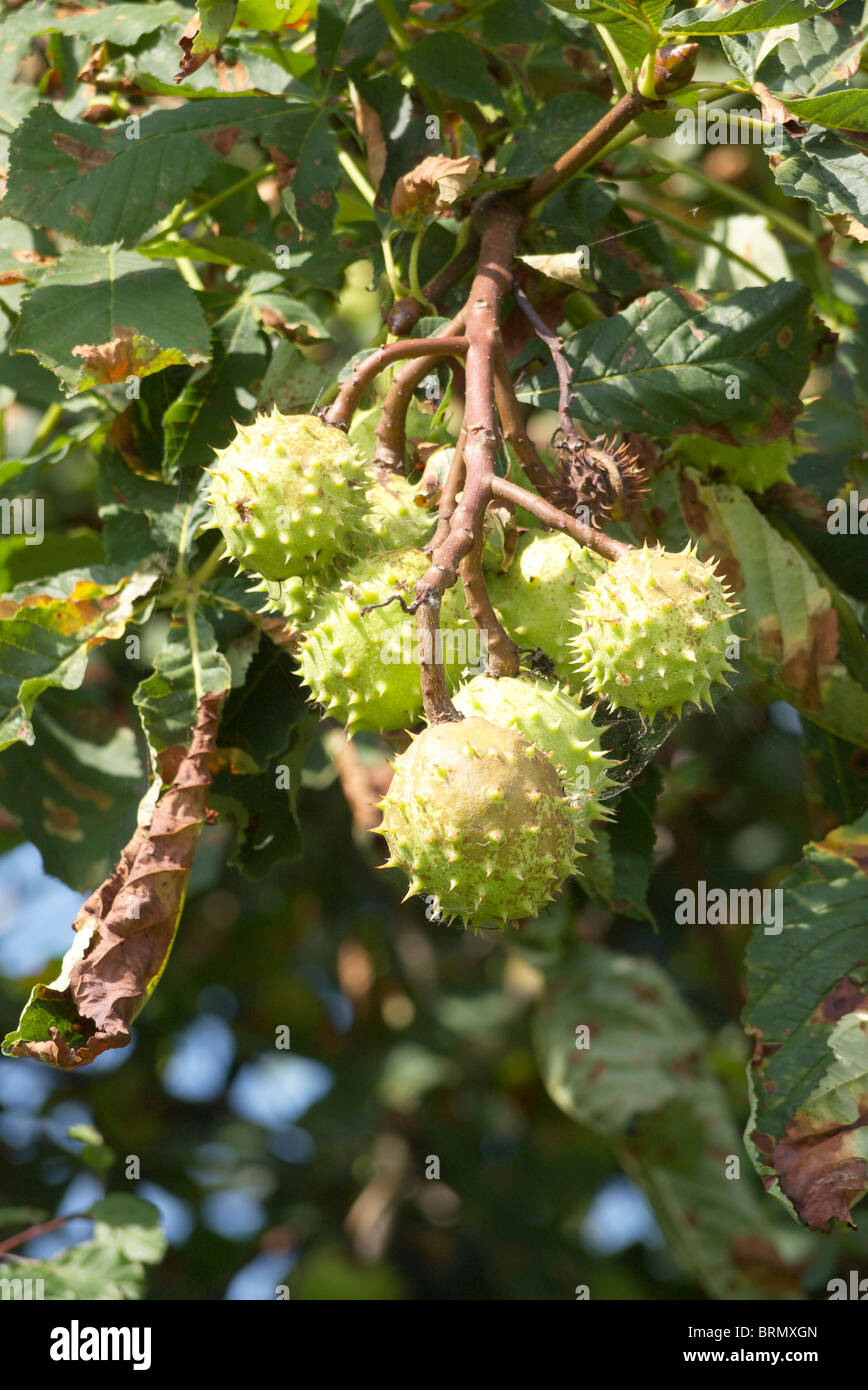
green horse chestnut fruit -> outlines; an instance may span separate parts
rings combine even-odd
[[[503,927],[509,921],[538,915],[573,870],[575,858],[575,826],[569,803],[552,760],[513,730],[500,727],[483,718],[474,717],[428,726],[395,761],[392,783],[382,805],[383,819],[379,829],[390,847],[390,866],[400,866],[410,879],[408,895],[425,894],[439,916],[472,924],[492,922]]]
[[[574,618],[578,631],[571,641],[574,666],[586,690],[605,699],[611,707],[635,710],[650,719],[662,711],[680,716],[685,704],[709,702],[712,685],[733,669],[728,660],[734,637],[730,621],[738,611],[713,566],[697,559],[695,546],[688,545],[678,554],[659,547],[628,550],[608,566],[592,587],[584,592]]]
[[[210,473],[210,496],[215,518],[230,553],[244,569],[273,582],[326,570],[341,554],[351,553],[365,514],[367,477],[363,460],[344,432],[311,415],[284,416],[275,408],[271,415],[261,415],[248,427],[240,427],[233,441],[218,454]]]

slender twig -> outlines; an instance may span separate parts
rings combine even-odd
[[[226,548],[225,541],[221,540],[215,545],[202,565],[190,576],[189,581],[190,586],[198,590],[210,579],[218,567],[225,553]]]
[[[636,231],[661,223],[672,228],[676,233],[686,238],[711,247],[735,263],[739,264],[769,284],[774,283],[773,277],[769,275],[757,265],[736,252],[724,241],[710,235],[683,217],[677,217],[651,204],[636,200],[620,197],[619,202],[621,206],[647,215],[649,220],[636,226]]]
[[[165,238],[183,227],[208,215],[217,207],[230,198],[268,177],[275,172],[275,164],[267,162],[251,171],[229,187],[215,194],[204,202],[185,211],[182,204],[178,213],[169,219],[163,227],[157,229],[148,240],[137,249],[141,250]]]
[[[570,364],[563,350],[563,339],[549,327],[524,292],[516,285],[513,289],[513,297],[524,315],[547,347],[552,357],[559,383],[559,407],[560,427],[567,439],[580,439],[570,411],[572,396],[572,372]]]
[[[564,532],[581,544],[610,560],[615,560],[632,548],[627,544],[617,540],[583,523],[541,498],[506,479],[495,477],[492,483],[493,496],[523,508],[536,517],[542,524]]]
[[[373,460],[374,464],[394,472],[403,472],[406,444],[406,413],[414,391],[444,354],[427,354],[420,361],[407,364],[395,376],[382,404],[381,414],[376,429],[377,443]],[[442,338],[453,340],[460,333],[464,323],[464,309],[428,342],[438,342]]]
[[[504,440],[512,449],[525,474],[540,494],[554,503],[555,499],[555,478],[546,466],[533,443],[527,434],[521,409],[509,371],[505,351],[500,344],[495,359],[495,388],[497,405]]]
[[[815,234],[797,222],[792,218],[733,184],[726,183],[709,176],[700,166],[682,164],[659,155],[656,151],[647,150],[646,155],[651,163],[674,174],[679,174],[691,178],[735,204],[766,219],[805,245],[814,248],[816,240]]]
[[[0,1256],[42,1234],[56,1230],[71,1221],[81,1219],[93,1220],[87,1212],[75,1212],[56,1217],[48,1221],[32,1226],[0,1243]]]
[[[427,301],[435,304],[447,294],[475,265],[479,248],[479,237],[472,229],[468,240],[447,265],[423,287],[423,293]]]
[[[407,275],[411,293],[414,299],[430,311],[434,311],[434,306],[426,297],[419,280],[419,258],[422,246],[424,231],[424,227],[420,225],[414,236],[408,262]]]
[[[471,549],[459,565],[459,574],[463,585],[467,607],[479,632],[483,638],[489,674],[500,676],[517,676],[520,664],[520,654],[517,646],[508,635],[493,608],[485,583],[482,565],[484,534],[480,526]]]
[[[468,339],[458,336],[401,340],[381,347],[364,359],[355,362],[351,376],[343,384],[337,398],[324,417],[327,423],[344,429],[348,428],[366,390],[377,375],[392,363],[399,360],[424,358],[426,362],[452,355],[462,355],[467,351]]]
[[[452,704],[445,675],[440,648],[439,614],[442,599],[440,594],[430,593],[417,609],[417,627],[419,647],[420,679],[424,708],[429,723],[433,724],[458,720],[462,717]]]
[[[338,162],[344,170],[358,191],[371,208],[376,204],[376,192],[369,180],[364,175],[357,162],[348,151],[342,148],[338,148],[337,156]]]
[[[534,178],[528,186],[515,195],[515,205],[526,211],[553,194],[579,171],[593,161],[612,139],[646,108],[662,104],[649,100],[634,92],[628,92],[575,145],[551,165]]]
[[[489,206],[481,247],[479,266],[466,306],[466,330],[469,343],[466,359],[466,390],[463,458],[466,481],[450,521],[449,532],[433,553],[431,567],[415,586],[420,609],[429,607],[455,581],[461,568],[471,609],[480,628],[488,633],[488,672],[494,676],[513,675],[518,669],[519,652],[502,628],[490,604],[481,571],[482,528],[485,511],[491,499],[499,434],[495,403],[495,356],[500,342],[499,317],[503,301],[512,284],[511,264],[522,221],[521,213],[506,200]],[[440,663],[439,669],[429,671],[422,695],[429,720],[452,717],[443,711],[442,694],[446,678]],[[462,564],[476,550],[476,559]]]
[[[457,497],[463,487],[465,474],[464,461],[464,450],[466,439],[466,431],[463,423],[454,450],[449,470],[441,492],[438,508],[438,523],[434,535],[424,548],[427,554],[433,553],[448,535],[452,516],[457,504]]]
[[[406,51],[411,45],[411,41],[403,22],[392,0],[376,0],[376,4],[396,48],[400,52]]]

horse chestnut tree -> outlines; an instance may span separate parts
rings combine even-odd
[[[715,1298],[813,1292],[810,1255],[827,1239],[852,1263],[852,1210],[867,1190],[868,666],[865,530],[868,387],[858,348],[868,317],[868,105],[857,0],[685,8],[661,1],[410,4],[404,0],[119,4],[12,7],[0,23],[0,65],[12,95],[0,118],[3,462],[0,466],[0,822],[6,850],[32,840],[48,873],[83,895],[68,952],[8,1018],[3,1053],[76,1073],[141,1030],[173,1030],[171,988],[195,895],[223,880],[280,895],[327,844],[321,879],[363,875],[382,941],[346,947],[343,919],[327,920],[318,971],[336,970],[361,1014],[396,939],[409,1002],[383,1016],[401,1028],[429,1006],[440,956],[502,992],[491,1018],[530,1014],[535,1061],[547,1095],[645,1190],[682,1279]],[[776,793],[802,821],[777,834],[751,808]],[[710,1032],[738,1011],[752,1047]],[[680,975],[689,952],[711,963],[698,984]],[[163,976],[165,1005],[135,1022]],[[247,1028],[270,1026],[275,992]],[[432,1146],[419,1124],[408,1164]],[[698,1015],[716,985],[730,993]]]

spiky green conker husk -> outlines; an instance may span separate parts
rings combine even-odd
[[[566,693],[555,683],[534,678],[492,677],[481,674],[460,687],[452,699],[456,707],[465,716],[478,715],[501,727],[511,728],[550,757],[558,772],[574,812],[577,841],[592,838],[591,820],[608,818],[610,814],[599,799],[607,790],[615,786],[608,772],[615,762],[607,758],[600,742],[600,730],[593,724],[593,710],[581,706],[575,697]]]
[[[359,555],[372,550],[394,550],[407,547],[421,547],[430,535],[436,518],[418,497],[418,490],[403,476],[371,468],[367,470],[369,481],[366,500],[368,509],[363,526],[355,547]]]
[[[611,564],[582,598],[574,619],[579,629],[571,642],[575,667],[586,689],[605,698],[611,706],[632,709],[651,717],[661,711],[680,716],[685,703],[710,703],[710,687],[732,669],[725,652],[733,637],[731,619],[738,611],[730,601],[730,593],[716,576],[714,566],[700,561],[689,543],[681,553],[668,552],[659,547],[628,551]]]
[[[296,629],[311,621],[320,587],[313,579],[321,580],[325,577],[332,579],[335,584],[339,582],[335,571],[326,571],[304,579],[300,576],[292,576],[285,580],[273,581],[262,579],[247,592],[264,594],[260,611],[279,613],[285,618],[288,627]]]
[[[560,680],[574,680],[569,658],[570,619],[579,596],[601,573],[607,562],[562,533],[533,531],[520,539],[513,562],[505,575],[492,574],[487,580],[490,597],[501,621],[519,646],[540,648],[553,662]]]
[[[350,568],[336,591],[321,594],[299,650],[301,675],[314,700],[352,732],[396,730],[416,724],[423,715],[415,617],[406,614],[397,600],[362,614],[361,609],[370,604],[381,604],[398,592],[408,604],[415,598],[414,583],[429,568],[428,556],[413,547],[364,557]],[[456,685],[464,664],[468,619],[460,586],[454,586],[444,594],[441,610],[444,668]]]
[[[272,581],[324,571],[341,553],[349,552],[364,520],[366,476],[363,461],[342,431],[311,415],[284,416],[275,408],[271,415],[260,415],[250,427],[240,427],[233,442],[218,454],[210,473],[210,501],[229,550],[243,568]]]
[[[460,917],[466,923],[505,922],[538,915],[575,867],[575,827],[569,805],[552,760],[514,731],[475,717],[429,726],[395,762],[393,780],[383,804],[382,832],[390,848],[390,865],[400,866],[410,878],[409,894],[430,895],[442,917]]]
[[[365,512],[360,519],[356,534],[348,540],[355,554],[341,556],[327,569],[278,581],[263,580],[256,588],[264,593],[263,610],[280,613],[292,628],[310,623],[317,603],[326,590],[338,589],[351,563],[375,551],[380,552],[422,546],[435,523],[431,512],[416,502],[417,490],[402,476],[368,468],[366,472]]]

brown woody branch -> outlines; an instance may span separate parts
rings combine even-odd
[[[449,533],[451,519],[457,504],[457,497],[463,486],[465,473],[464,462],[464,450],[466,438],[466,430],[462,424],[454,450],[449,470],[442,489],[438,509],[438,523],[434,535],[424,548],[427,553],[433,553],[440,545]]]
[[[521,213],[508,201],[491,203],[482,237],[479,264],[465,309],[465,326],[469,343],[466,358],[466,390],[464,424],[464,487],[451,518],[449,532],[433,552],[431,567],[415,585],[420,611],[455,582],[462,562],[475,546],[481,547],[484,513],[492,497],[492,485],[499,435],[495,404],[495,357],[500,340],[499,320],[502,303],[512,284],[511,264],[522,221]],[[485,590],[480,564],[471,563],[464,571],[471,584],[469,599],[489,634],[488,671],[494,675],[512,674],[517,668],[517,652],[497,620]],[[437,706],[422,686],[427,718],[432,719]],[[446,686],[442,664],[437,678]]]
[[[614,561],[632,548],[627,544],[617,540],[579,521],[545,500],[504,478],[494,477],[492,484],[493,496],[523,508],[536,517],[542,524],[564,532],[581,544],[595,551],[606,559]]]
[[[526,432],[522,411],[510,375],[504,347],[500,343],[495,360],[495,392],[504,441],[511,447],[524,472],[542,496],[554,501],[555,478],[546,466]]]
[[[441,356],[451,355],[447,352],[442,354],[427,354],[419,361],[408,364],[397,373],[383,401],[381,416],[376,428],[377,443],[373,463],[394,472],[403,472],[406,447],[406,415],[413,393]],[[433,338],[424,341],[437,343],[442,338],[453,342],[464,325],[464,308]]]
[[[522,220],[516,208],[506,201],[493,206],[483,236],[478,270],[468,300],[465,315],[469,345],[466,357],[467,387],[464,422],[466,438],[464,452],[466,479],[461,497],[452,516],[449,533],[432,553],[432,564],[416,585],[417,598],[423,602],[431,593],[441,593],[457,581],[459,565],[472,546],[491,495],[498,435],[494,395],[494,360],[499,340],[499,311],[513,279],[509,269]]]
[[[484,636],[488,673],[496,677],[517,675],[520,664],[519,649],[509,636],[495,613],[485,584],[482,565],[484,534],[481,527],[471,549],[460,563],[459,572],[464,589],[467,606],[478,631]]]
[[[581,169],[593,161],[613,138],[629,125],[631,121],[645,109],[664,106],[665,102],[652,101],[634,92],[625,94],[576,144],[549,167],[534,178],[529,185],[513,196],[516,206],[525,212],[555,192]]]
[[[420,681],[426,717],[431,724],[454,721],[463,718],[451,702],[440,650],[440,638],[439,617],[442,598],[441,594],[432,592],[419,605],[417,612],[417,626],[420,668]]]
[[[513,292],[516,302],[540,339],[544,342],[552,357],[559,383],[559,413],[560,427],[566,439],[578,439],[582,437],[576,427],[571,414],[572,390],[572,374],[570,364],[563,350],[563,339],[549,327],[524,292],[516,285]]]
[[[83,1219],[92,1220],[93,1218],[86,1212],[75,1212],[56,1217],[49,1220],[32,1226],[22,1231],[0,1243],[0,1256],[40,1235],[59,1229],[70,1221]]]
[[[431,361],[452,355],[463,355],[467,350],[469,340],[460,336],[450,336],[398,341],[382,347],[363,360],[354,364],[352,374],[344,383],[334,403],[324,415],[325,422],[344,430],[348,428],[366,390],[377,375],[396,360],[423,358],[426,364],[422,377],[427,373]]]

